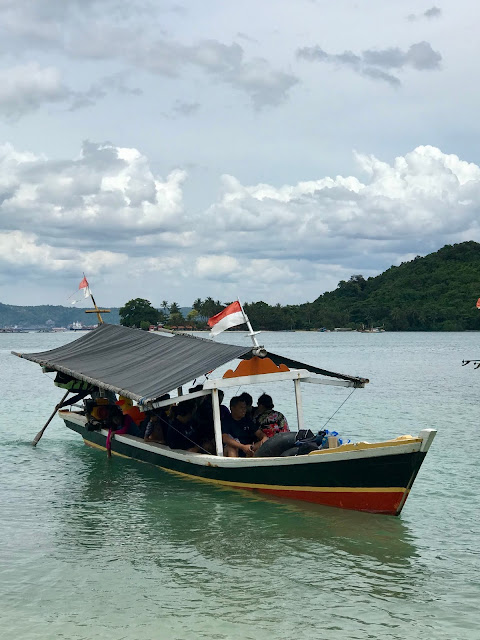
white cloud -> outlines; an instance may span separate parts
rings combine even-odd
[[[147,159],[135,149],[118,148],[108,144],[97,144],[85,143],[79,157],[73,160],[58,161],[15,151],[10,145],[0,146],[0,183],[3,187],[3,195],[0,207],[2,226],[8,228],[25,225],[38,234],[67,234],[75,230],[81,234],[96,234],[99,245],[103,234],[107,231],[111,239],[129,233],[139,236],[168,231],[172,233],[179,229],[183,209],[182,186],[187,174],[180,170],[173,170],[164,181],[152,174]]]
[[[82,271],[94,274],[100,273],[104,270],[109,270],[122,268],[122,270],[126,268],[128,260],[128,256],[126,254],[117,252],[96,250],[98,251],[84,252],[78,252],[70,261],[70,268],[74,268],[77,269],[79,264],[82,264]]]
[[[117,267],[126,262],[128,256],[108,251],[96,251],[86,252],[56,249],[44,242],[40,242],[35,234],[18,231],[0,232],[0,264],[26,269],[37,268],[45,272],[57,272],[61,270],[84,270],[90,273],[97,273],[105,269]]]
[[[239,271],[239,263],[237,259],[231,256],[225,255],[213,255],[209,256],[201,256],[197,258],[195,266],[196,273],[199,277],[206,278],[221,279],[229,276]]]
[[[169,35],[159,25],[165,18],[165,8],[146,2],[77,2],[60,3],[43,0],[42,6],[19,0],[0,8],[4,26],[4,35],[10,50],[28,51],[32,50],[60,54],[75,60],[113,61],[137,70],[142,70],[152,74],[173,78],[185,73],[191,67],[198,69],[218,82],[245,93],[256,109],[268,106],[275,106],[286,100],[289,90],[299,81],[294,74],[274,67],[263,57],[248,57],[237,42],[226,43],[214,38],[197,39],[188,44]],[[73,109],[90,105],[114,88],[107,80],[97,82],[87,91],[72,91]],[[119,90],[125,91],[123,83]]]
[[[400,70],[410,67],[418,71],[438,70],[443,57],[440,53],[433,50],[432,46],[425,40],[411,45],[406,52],[397,47],[391,47],[384,49],[376,49],[364,50],[360,54],[356,54],[351,51],[345,51],[340,54],[329,54],[318,45],[307,47],[298,48],[296,52],[297,58],[311,62],[320,62],[332,64],[338,68],[347,67],[359,74],[377,80],[382,80],[396,87],[401,84],[399,78],[384,70]]]
[[[301,273],[293,270],[291,266],[287,264],[268,259],[251,259],[245,266],[242,272],[245,278],[250,279],[258,278],[263,286],[280,285],[286,283],[299,282],[302,277]]]
[[[278,187],[263,184],[246,187],[230,175],[224,178],[221,199],[208,210],[207,219],[224,231],[235,229],[235,246],[238,253],[267,257],[278,256],[299,258],[307,254],[312,261],[321,260],[325,249],[329,257],[332,247],[344,258],[353,252],[371,251],[375,245],[383,251],[392,250],[400,243],[407,241],[419,247],[420,251],[431,243],[441,246],[444,238],[454,238],[457,233],[479,234],[480,169],[477,165],[461,161],[457,156],[443,154],[439,149],[429,146],[422,146],[389,164],[370,156],[355,154],[360,169],[369,179],[363,183],[354,176],[329,178]]]
[[[135,237],[135,244],[140,247],[176,247],[191,248],[196,244],[199,238],[195,231],[173,232],[167,232],[169,231],[159,234],[152,234]]]
[[[45,103],[61,102],[69,98],[71,94],[68,88],[63,84],[60,72],[52,66],[42,67],[36,62],[0,69],[0,112],[10,118],[16,118],[30,111],[35,110]]]
[[[224,176],[218,201],[197,214],[183,208],[182,197],[185,173],[174,169],[164,181],[153,174],[148,159],[136,149],[87,142],[75,160],[51,160],[5,145],[0,148],[0,250],[4,267],[30,277],[28,270],[34,266],[36,275],[63,270],[67,273],[98,273],[126,283],[125,294],[136,287],[149,287],[148,296],[179,297],[164,290],[183,291],[184,303],[207,295],[230,300],[248,290],[248,298],[284,303],[312,299],[352,273],[372,275],[410,255],[425,254],[449,243],[471,239],[480,240],[480,167],[431,146],[421,146],[389,163],[370,155],[355,153],[360,176],[326,177],[279,186],[269,184],[245,185],[232,176]]]
[[[432,7],[419,14],[409,14],[406,19],[411,22],[424,18],[429,19],[439,18],[442,14],[442,10],[436,6],[432,6]]]
[[[299,80],[293,73],[274,69],[266,59],[258,57],[251,59],[246,58],[244,50],[238,43],[226,44],[215,39],[203,40],[188,45],[166,38],[144,36],[132,39],[131,32],[120,32],[116,27],[114,33],[110,27],[97,25],[96,32],[87,39],[79,37],[73,44],[71,52],[86,58],[93,57],[118,59],[130,65],[157,75],[173,78],[180,75],[189,67],[199,69],[217,81],[244,92],[249,96],[255,108],[259,109],[266,106],[275,106],[286,100],[289,91]],[[128,46],[119,46],[129,38]],[[112,46],[111,42],[118,43]]]
[[[62,261],[55,259],[52,248],[44,244],[37,244],[35,235],[26,233],[19,231],[6,232],[0,233],[0,254],[2,262],[21,267],[28,266],[28,267],[35,266],[45,267],[47,264],[51,270],[58,270],[62,268]]]

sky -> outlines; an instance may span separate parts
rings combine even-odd
[[[99,305],[121,306],[131,298],[146,298],[159,308],[163,300],[189,307],[196,298],[294,304],[313,300],[353,274],[375,276],[391,266],[454,243],[480,239],[480,103],[478,21],[480,10],[477,0],[261,0],[176,0],[0,0],[0,302],[17,305],[66,304],[85,274]]]

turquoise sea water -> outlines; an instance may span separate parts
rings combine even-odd
[[[11,356],[9,351],[40,351],[57,346],[79,336],[70,334],[0,334],[0,636],[6,640],[57,639],[85,640],[222,639],[413,639],[478,640],[480,624],[480,477],[478,393],[480,370],[460,366],[463,358],[480,357],[480,333],[337,334],[303,333],[265,333],[260,338],[270,350],[338,371],[370,377],[370,385],[354,393],[327,425],[356,440],[380,440],[433,427],[439,430],[400,518],[395,518],[267,499],[183,480],[148,465],[112,457],[89,448],[56,417],[35,449],[30,444],[63,394],[36,365]],[[305,395],[306,416],[311,427],[322,427],[351,391],[311,385]],[[295,425],[293,391],[288,384],[278,390],[268,386],[278,407]],[[229,334],[219,339],[244,344],[243,334]]]

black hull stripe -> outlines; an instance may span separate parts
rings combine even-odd
[[[127,444],[113,439],[112,444],[112,453],[152,464],[166,470],[175,472],[190,477],[240,488],[262,488],[310,491],[338,491],[405,492],[410,486],[426,454],[419,452],[373,457],[367,457],[356,460],[349,459],[321,464],[282,466],[228,468],[209,465],[198,465]],[[81,435],[87,444],[105,449],[106,439],[104,435],[98,432],[90,432],[75,423],[65,420],[67,426]]]

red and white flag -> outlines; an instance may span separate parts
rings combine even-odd
[[[82,281],[81,281],[79,285],[78,290],[83,290],[84,297],[87,298],[90,296],[90,291],[88,282],[85,276]],[[80,300],[75,299],[71,301],[71,304],[75,304]],[[76,294],[71,294],[74,295]]]
[[[479,310],[480,308],[480,297],[477,301],[476,306]]]
[[[88,281],[87,280],[85,276],[79,285],[79,290],[84,289],[84,296],[85,298],[89,297],[90,293]]]
[[[242,324],[247,322],[247,318],[243,311],[239,301],[235,301],[226,307],[224,310],[208,319],[207,323],[211,328],[211,332],[210,334],[212,337],[231,327]]]

